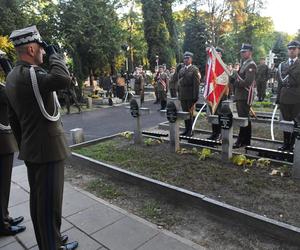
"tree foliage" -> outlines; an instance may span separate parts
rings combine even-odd
[[[90,74],[91,79],[98,69],[103,69],[109,64],[113,64],[115,56],[118,54],[121,47],[122,35],[119,23],[118,17],[115,11],[115,7],[109,0],[100,0],[96,1],[92,0],[72,0],[74,1],[60,2],[60,28],[63,32],[60,33],[63,44],[74,60],[74,70],[80,78],[84,78]]]
[[[204,21],[204,19],[202,15],[195,9],[190,13],[190,17],[187,21],[186,19],[185,28],[185,36],[183,46],[183,50],[192,52],[194,55],[193,60],[194,64],[198,65],[200,68],[202,73],[204,73],[206,61],[206,49],[207,45],[206,43],[208,39],[207,27]]]

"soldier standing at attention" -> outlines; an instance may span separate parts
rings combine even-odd
[[[71,84],[64,90],[63,91],[65,102],[67,109],[67,114],[70,114],[71,102],[73,101],[75,106],[77,107],[78,111],[78,113],[81,113],[81,108],[76,95],[75,89],[78,85],[77,81],[74,75],[72,73],[71,76]]]
[[[170,73],[169,88],[170,94],[172,98],[178,97],[177,96],[177,92],[178,78],[178,74],[176,74],[175,67],[171,67],[170,69]]]
[[[201,75],[198,68],[196,66],[192,65],[192,61],[193,53],[189,52],[184,52],[184,65],[179,72],[179,97],[181,102],[182,110],[190,113],[190,118],[185,121],[185,131],[180,135],[192,136],[193,115],[195,109],[195,105],[198,99],[199,94],[199,90]]]
[[[23,231],[27,228],[24,226],[18,226],[24,219],[24,217],[12,218],[9,215],[8,208],[10,192],[11,184],[11,180],[14,152],[18,152],[18,148],[10,126],[9,127],[8,110],[8,102],[7,97],[5,91],[5,85],[0,82],[0,147],[0,236],[4,236],[15,235]],[[2,60],[6,60],[4,58],[0,58],[0,64],[2,64]],[[2,73],[2,68],[0,65],[0,73]],[[3,53],[0,49],[0,55]],[[6,75],[9,72],[5,72]]]
[[[238,116],[241,117],[245,117],[249,118],[248,125],[247,127],[241,127],[239,133],[238,138],[232,148],[241,148],[239,147],[250,145],[251,141],[251,135],[252,131],[251,126],[251,122],[249,116],[250,107],[252,100],[251,91],[251,87],[255,81],[256,71],[256,65],[252,58],[252,53],[253,49],[250,44],[243,44],[240,51],[242,59],[241,62],[241,66],[237,74],[236,80],[235,80],[234,84],[235,98]]]
[[[265,59],[263,58],[261,58],[260,63],[257,67],[256,80],[257,91],[258,101],[264,101],[264,100],[266,93],[266,87],[269,76],[269,69],[268,67],[265,63]]]
[[[295,119],[300,112],[300,62],[298,58],[300,45],[300,41],[293,41],[288,44],[288,53],[289,59],[286,61],[281,63],[278,68],[277,79],[278,77],[278,86],[277,99],[276,103],[280,105],[280,110],[284,120],[291,121]],[[284,144],[277,150],[288,151],[292,151],[294,146],[295,140],[296,135],[294,133],[284,132]]]
[[[144,81],[145,81],[143,73],[143,69],[140,67],[136,67],[136,69],[133,75],[135,80],[134,85],[134,87],[135,95],[139,95],[141,99],[141,104],[145,103],[144,102]]]
[[[64,161],[69,154],[69,150],[60,118],[60,114],[58,110],[58,102],[57,97],[54,91],[64,89],[70,84],[71,80],[69,73],[64,61],[56,52],[54,47],[46,45],[42,40],[40,34],[35,26],[31,26],[20,30],[13,31],[10,38],[16,49],[18,60],[16,65],[7,77],[6,91],[9,102],[9,116],[12,129],[20,149],[19,158],[25,161],[27,168],[30,190],[30,212],[39,249],[43,250],[76,249],[79,243],[75,242],[67,243],[68,236],[61,236],[60,230],[61,224],[64,177]],[[43,62],[43,56],[46,52],[49,57],[50,70],[48,74],[43,68],[39,67]]]
[[[159,69],[157,76],[156,75],[155,80],[157,83],[158,94],[161,106],[160,110],[162,110],[166,109],[167,103],[168,82],[168,77],[164,70],[164,66],[160,64]]]

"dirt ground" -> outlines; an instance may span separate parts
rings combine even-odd
[[[271,176],[270,172],[274,169],[279,167],[289,169],[289,166],[278,166],[273,163],[268,167],[249,167],[247,170],[243,167],[236,166],[230,163],[223,163],[217,153],[212,154],[208,160],[198,160],[198,156],[190,154],[170,153],[168,142],[149,146],[145,145],[139,146],[134,145],[132,141],[121,137],[118,137],[111,140],[95,145],[77,150],[76,152],[101,161],[112,163],[125,169],[174,185],[203,194],[207,196],[234,206],[241,208],[281,221],[300,227],[300,205],[298,201],[300,200],[300,182],[294,180],[289,177]]]
[[[109,202],[156,224],[159,228],[163,228],[171,231],[181,236],[189,239],[208,249],[221,250],[250,250],[254,249],[291,250],[299,249],[297,247],[288,245],[263,235],[258,235],[248,229],[226,224],[198,209],[182,204],[174,204],[174,202],[165,199],[155,192],[152,192],[147,189],[112,178],[108,176],[92,170],[76,168],[68,166],[65,173],[66,179],[74,185],[84,189]]]

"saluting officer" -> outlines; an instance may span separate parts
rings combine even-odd
[[[189,52],[184,52],[184,65],[179,72],[179,98],[181,102],[182,110],[190,113],[190,118],[185,121],[185,131],[180,135],[192,136],[193,115],[195,109],[195,105],[198,99],[199,94],[199,90],[201,75],[198,68],[192,64],[193,53]]]
[[[0,236],[14,235],[18,233],[22,232],[27,228],[24,226],[18,226],[24,219],[24,217],[12,218],[9,215],[8,208],[10,192],[11,184],[11,180],[14,152],[18,152],[18,148],[10,126],[9,127],[8,110],[8,102],[7,97],[5,91],[5,85],[0,82],[0,147]],[[0,65],[0,73],[2,72],[2,68]],[[6,59],[0,58],[1,61]],[[0,49],[0,54],[2,52]]]
[[[155,78],[156,83],[157,81],[157,86],[158,94],[161,106],[160,110],[162,110],[166,109],[167,103],[168,82],[168,77],[164,70],[164,65],[160,65],[159,68],[159,70]]]
[[[237,74],[236,81],[235,79],[234,86],[235,96],[237,111],[239,117],[245,117],[249,118],[248,125],[247,127],[241,127],[239,133],[238,138],[233,147],[238,148],[244,146],[250,145],[251,141],[251,136],[252,132],[251,127],[251,122],[249,116],[250,107],[252,100],[252,94],[251,87],[255,81],[256,71],[256,65],[252,58],[252,53],[253,49],[250,44],[242,44],[240,52],[242,58],[241,62],[241,66]]]
[[[300,62],[298,58],[300,45],[300,41],[293,41],[288,44],[288,53],[289,59],[279,65],[277,74],[278,84],[277,100],[277,104],[280,104],[280,110],[282,114],[284,120],[291,121],[295,119],[300,112]],[[288,151],[292,151],[294,146],[295,140],[296,135],[294,133],[284,132],[284,144],[277,150]]]
[[[78,246],[78,242],[66,243],[69,237],[60,235],[64,179],[64,161],[69,154],[69,150],[62,126],[58,109],[58,101],[54,91],[65,88],[70,84],[71,80],[68,70],[63,59],[57,54],[53,46],[48,46],[43,42],[39,33],[35,26],[31,26],[20,30],[13,31],[10,38],[14,45],[18,56],[18,61],[13,69],[7,77],[6,91],[10,105],[10,123],[18,143],[20,152],[19,158],[25,161],[27,167],[30,190],[30,210],[36,238],[40,250],[74,249]],[[43,57],[46,52],[49,57],[50,72],[48,73],[38,65],[43,64]]]

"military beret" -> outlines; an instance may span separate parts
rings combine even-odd
[[[253,49],[252,45],[243,43],[241,47],[240,52],[252,51]]]
[[[43,45],[44,44],[40,35],[40,34],[35,25],[32,26],[17,30],[14,30],[9,37],[12,42],[14,45],[16,47],[30,43],[35,42],[41,45]]]
[[[183,58],[193,57],[194,54],[192,52],[186,51],[183,56],[185,57]]]
[[[163,65],[159,65],[159,68],[165,68],[165,66]]]
[[[219,47],[216,47],[216,51],[219,53],[223,53],[223,49]]]
[[[294,48],[300,48],[300,42],[296,40],[294,41],[290,41],[292,42],[288,43],[287,47],[289,48],[287,49]]]

